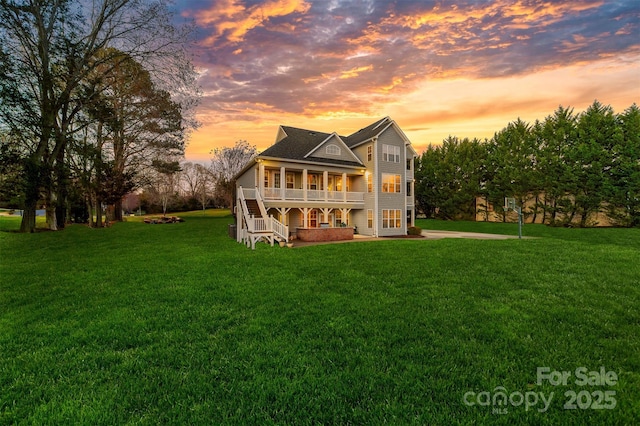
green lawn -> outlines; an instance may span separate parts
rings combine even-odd
[[[0,424],[361,424],[637,424],[640,419],[640,229],[556,229],[525,224],[525,234],[543,238],[522,240],[391,240],[287,249],[259,244],[254,252],[226,236],[231,218],[218,211],[185,215],[184,224],[148,225],[132,220],[102,230],[73,225],[61,232],[40,232],[29,235],[0,231]],[[615,371],[617,384],[578,385],[575,369]],[[459,226],[483,232],[518,231],[510,225],[423,221],[422,228]],[[570,372],[567,385],[537,384],[537,367]],[[514,403],[480,405],[503,387]],[[521,396],[532,401],[541,394],[554,397],[545,412],[541,398],[535,406],[517,405]],[[0,230],[18,229],[18,219],[0,216]],[[573,392],[578,396],[576,410],[564,410]]]

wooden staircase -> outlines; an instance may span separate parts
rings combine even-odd
[[[247,190],[247,195],[241,186],[238,191],[238,200],[237,207],[240,211],[238,213],[241,225],[237,231],[237,238],[238,242],[243,242],[249,247],[255,250],[255,243],[261,240],[265,240],[273,246],[275,241],[283,241],[288,242],[288,227],[270,215],[266,217],[266,210],[257,188],[254,190]]]
[[[246,204],[246,207],[248,211],[248,214],[253,216],[256,217],[262,217],[260,207],[257,200],[255,199],[247,199],[245,200]]]

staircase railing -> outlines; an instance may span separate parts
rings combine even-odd
[[[288,226],[279,221],[271,216],[270,217],[271,221],[272,229],[275,235],[281,238],[286,242],[288,242],[288,238],[289,234]]]
[[[289,234],[288,227],[276,219],[272,216],[267,216],[266,208],[258,190],[249,189],[245,190],[240,185],[238,195],[244,221],[246,225],[247,232],[252,234],[261,233],[271,233],[287,242]],[[262,217],[254,217],[250,212],[247,206],[245,195],[245,191],[254,195],[260,210]]]

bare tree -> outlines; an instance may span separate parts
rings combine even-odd
[[[212,197],[213,189],[213,176],[210,170],[200,164],[196,163],[186,162],[182,166],[181,182],[185,195],[190,198],[198,201],[204,211]]]
[[[235,177],[250,160],[257,156],[258,152],[256,147],[251,145],[245,140],[238,140],[233,147],[218,148],[212,151],[213,156],[211,165],[211,169],[216,181],[216,191],[224,201],[227,207],[233,206],[233,192],[235,184]]]
[[[153,160],[153,167],[156,173],[156,177],[155,182],[156,186],[156,190],[160,198],[163,210],[163,215],[166,217],[167,207],[171,199],[176,196],[178,186],[179,172],[181,171],[179,162],[169,159],[165,160],[159,159]]]

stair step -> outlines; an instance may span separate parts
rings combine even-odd
[[[248,211],[249,214],[254,216],[255,217],[262,217],[261,211],[257,200],[255,199],[247,199],[245,200]]]

